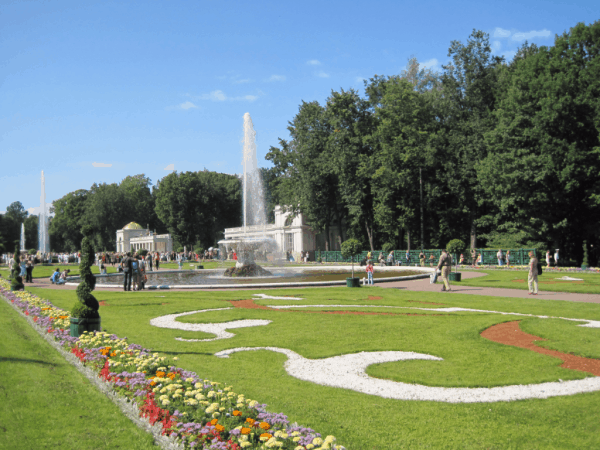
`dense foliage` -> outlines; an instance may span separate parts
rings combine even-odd
[[[316,231],[327,231],[333,223],[341,228],[342,241],[352,236],[374,250],[389,242],[396,248],[439,248],[452,239],[460,239],[472,246],[560,248],[563,255],[582,261],[584,239],[593,265],[598,260],[600,199],[600,20],[590,25],[580,24],[556,38],[553,48],[524,44],[510,63],[492,54],[488,34],[474,30],[465,44],[454,40],[449,47],[450,63],[439,73],[421,69],[414,57],[402,74],[388,77],[376,75],[365,83],[365,98],[356,91],[333,91],[324,106],[316,102],[303,102],[288,127],[290,138],[271,148],[266,158],[274,163],[267,176],[274,200],[281,204],[294,206]]]

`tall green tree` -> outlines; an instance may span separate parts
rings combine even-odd
[[[205,171],[203,172],[174,172],[159,181],[154,191],[156,214],[176,240],[182,244],[191,247],[199,243],[206,248],[215,245],[220,238],[225,227],[239,226],[241,221],[241,212],[242,208],[240,179],[234,176]]]
[[[89,195],[89,191],[82,189],[67,194],[58,200],[53,201],[50,211],[54,216],[49,226],[49,233],[52,244],[52,248],[58,251],[65,251],[72,252],[80,250],[80,244],[83,238],[81,229],[86,210],[86,204]]]
[[[478,175],[482,186],[496,207],[496,213],[492,217],[495,228],[508,234],[519,232],[523,243],[531,240],[560,248],[566,253],[582,259],[582,242],[586,239],[597,244],[599,236],[597,224],[600,219],[600,205],[598,194],[600,188],[600,20],[590,25],[580,24],[561,36],[557,36],[553,47],[523,46],[513,63],[502,71],[500,100],[495,113],[498,125],[486,135],[490,153],[479,162]]]
[[[39,220],[37,215],[31,215],[25,219],[25,240],[27,249],[38,249],[38,220]]]
[[[482,191],[477,178],[476,163],[488,155],[488,149],[484,137],[485,133],[493,129],[495,124],[493,113],[496,104],[498,71],[503,62],[503,58],[492,55],[488,34],[475,29],[465,44],[458,41],[452,41],[447,55],[452,57],[452,62],[444,67],[442,79],[442,95],[438,104],[440,122],[444,127],[446,154],[444,159],[445,165],[444,172],[447,176],[446,183],[449,195],[443,204],[450,209],[461,211],[461,216],[452,218],[456,222],[460,221],[461,229],[470,229],[470,247],[477,247],[478,223],[487,213],[486,194]]]

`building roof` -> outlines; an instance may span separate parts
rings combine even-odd
[[[137,223],[133,222],[131,222],[122,228],[125,230],[140,230],[144,229],[142,226]]]

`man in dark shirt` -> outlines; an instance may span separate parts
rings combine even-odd
[[[124,275],[124,279],[123,290],[126,291],[131,291],[132,277],[132,263],[131,252],[127,252],[126,256],[123,260],[121,264],[123,268]]]

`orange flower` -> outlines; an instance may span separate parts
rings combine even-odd
[[[246,421],[248,423],[251,425],[253,425],[255,422],[255,420],[251,418],[247,418]]]
[[[161,378],[165,376],[166,374],[165,372],[161,371],[157,371],[156,374],[156,376]]]
[[[232,413],[233,416],[241,416],[242,414],[242,412],[238,410],[234,410]]]
[[[260,435],[260,439],[261,438],[269,439],[272,438],[272,435],[269,433],[264,433]]]
[[[261,422],[259,426],[260,426],[261,429],[265,430],[265,431],[270,429],[270,425],[266,422]]]
[[[219,424],[217,424],[215,428],[216,428],[216,431],[221,432],[225,430],[225,427]]]
[[[153,387],[157,385],[158,384],[154,381],[151,381],[150,385]]]
[[[242,427],[241,432],[241,434],[248,435],[246,434],[250,434],[251,430],[252,429],[248,428]]]
[[[212,419],[210,422],[210,424],[214,426],[217,425],[218,421],[218,419]]]
[[[110,352],[110,357],[112,357],[116,356],[116,352],[112,352],[111,354]]]
[[[177,374],[175,373],[168,373],[167,376],[169,378],[172,380],[174,380],[176,378]]]

